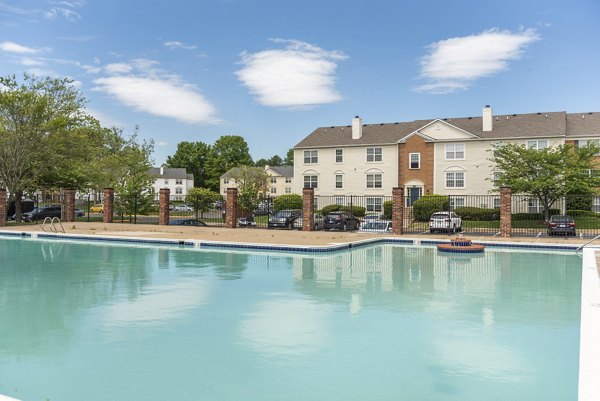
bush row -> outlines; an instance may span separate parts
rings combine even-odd
[[[333,205],[328,205],[324,207],[318,212],[324,216],[332,212],[337,211],[346,211],[351,212],[354,216],[359,217],[364,217],[366,213],[366,208],[361,206],[343,206],[335,204],[331,204]]]

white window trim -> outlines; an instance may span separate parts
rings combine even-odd
[[[304,150],[303,153],[303,164],[313,165],[319,163],[319,151],[315,149],[312,149],[308,150]],[[310,161],[307,162],[306,159],[306,153],[309,152],[311,156],[309,156]],[[312,156],[313,152],[316,152],[316,157],[315,157]],[[314,159],[313,158],[317,160],[315,161],[311,161]]]
[[[366,162],[369,163],[382,163],[383,161],[383,148],[381,147],[370,147],[366,148]],[[379,157],[380,155],[380,160],[376,160],[376,149],[378,149],[381,151]],[[372,153],[373,159],[374,160],[369,161],[369,150],[372,149],[373,149],[373,155]]]
[[[336,172],[335,174],[334,172],[334,189],[337,190],[343,190],[344,188],[344,174]],[[341,178],[341,187],[338,187],[337,184],[337,177],[340,176]]]
[[[411,170],[416,170],[420,169],[421,162],[420,157],[420,153],[418,152],[412,152],[414,153],[409,153],[408,162],[408,168]],[[417,155],[417,159],[418,167],[412,167],[412,157],[413,155]]]
[[[384,200],[383,202],[383,197],[377,196],[369,196],[371,197],[366,197],[365,206],[366,210],[369,212],[383,212],[383,206]],[[372,210],[369,210],[369,206],[372,206]],[[379,206],[379,207],[378,211],[375,206]],[[369,204],[371,200],[372,204],[370,205]],[[376,200],[380,200],[377,203]]]
[[[445,144],[444,151],[445,160],[465,160],[466,158],[466,145],[463,143],[454,143],[450,144]],[[463,153],[463,157],[461,158],[457,158],[456,155],[456,145],[462,145],[463,149],[462,152]],[[451,152],[455,155],[451,158],[448,158],[448,147],[451,146],[455,149]]]
[[[379,190],[383,189],[383,173],[381,172],[369,172],[365,174],[365,181],[366,189],[371,190]],[[375,176],[376,176],[379,175],[380,177],[380,181],[381,186],[377,187],[376,184]],[[369,179],[368,178],[369,176],[373,176],[373,186],[371,187],[368,186]]]
[[[312,186],[312,180],[310,188],[318,189],[319,183],[319,175],[317,174],[304,174],[303,177],[303,188],[307,188],[306,185],[306,177],[316,177],[316,186]]]
[[[446,189],[450,189],[463,190],[467,188],[466,172],[465,170],[451,170],[449,171],[444,171],[444,188]],[[463,174],[463,186],[461,187],[454,186],[452,187],[447,186],[447,180],[448,182],[447,175],[449,173],[454,173],[452,174],[461,173]],[[456,176],[452,181],[456,182]]]
[[[526,145],[527,149],[531,149],[540,150],[544,149],[550,146],[549,143],[550,142],[546,139],[538,139],[534,140],[527,140],[527,141]],[[546,144],[544,147],[540,148],[540,142],[546,142]],[[535,143],[535,146],[530,146],[530,144],[532,144]]]
[[[336,164],[340,164],[343,163],[344,159],[344,150],[339,148],[338,148],[334,150],[334,158]],[[339,161],[337,160],[338,156],[337,152],[340,151],[341,151],[341,156],[340,154],[341,160],[342,161]]]

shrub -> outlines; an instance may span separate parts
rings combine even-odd
[[[474,207],[460,207],[452,210],[464,220],[477,221],[494,221],[500,219],[500,209],[494,209]]]
[[[392,218],[392,215],[393,201],[389,200],[390,201],[385,201],[383,204],[383,211],[384,209],[383,218],[389,220],[393,219]]]
[[[286,195],[282,195],[274,199],[273,204],[273,208],[275,212],[286,209],[298,209],[302,210],[303,206],[303,199],[301,195],[295,194],[288,194]]]
[[[584,194],[580,195],[566,195],[566,209],[571,210],[590,211],[592,210],[593,202],[594,195],[590,194]]]
[[[588,210],[568,210],[567,209],[566,214],[572,217],[600,217],[600,213],[596,213]]]
[[[425,195],[420,198],[414,202],[413,207],[413,214],[416,220],[421,221],[428,221],[430,217],[434,212],[443,211],[447,211],[449,207],[448,197],[441,195],[432,194],[430,195]]]
[[[366,213],[366,208],[361,206],[351,206],[353,207],[347,206],[340,206],[339,210],[342,211],[346,211],[351,212],[354,216],[359,217],[364,217]]]
[[[320,210],[320,213],[324,216],[334,211],[339,211],[341,206],[336,204],[331,204],[333,205],[328,205],[324,207]]]

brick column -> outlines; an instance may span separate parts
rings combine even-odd
[[[113,223],[114,196],[114,188],[104,188],[103,209],[103,223]]]
[[[302,207],[303,214],[302,231],[314,231],[314,188],[304,188],[303,191],[303,209]]]
[[[226,214],[225,223],[225,227],[230,228],[236,228],[237,224],[237,214],[238,210],[237,201],[238,188],[227,188],[226,201],[225,210]]]
[[[7,191],[4,189],[0,189],[0,227],[4,226],[6,225],[7,217],[7,208],[8,210],[7,201]]]
[[[511,237],[512,231],[511,210],[512,212],[512,189],[509,187],[502,187],[500,190],[500,233],[501,237]]]
[[[403,234],[404,207],[404,187],[395,187],[392,191],[392,234],[399,235]]]
[[[170,188],[161,188],[159,192],[159,225],[170,225],[170,212],[169,208],[170,200]]]
[[[71,222],[75,221],[75,189],[66,189],[64,192],[64,218],[66,222]]]

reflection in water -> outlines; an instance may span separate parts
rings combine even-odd
[[[254,312],[249,313],[245,319],[241,322],[239,331],[244,343],[259,352],[274,356],[281,356],[300,355],[317,351],[326,346],[330,339],[329,324],[331,309],[324,305],[315,303],[305,298],[290,298],[282,294],[271,294],[267,300],[262,302],[257,305]]]

